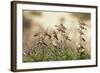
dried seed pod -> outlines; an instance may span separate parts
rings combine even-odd
[[[81,35],[85,35],[85,34],[82,30],[78,29],[78,31],[80,34]]]
[[[44,42],[44,38],[42,36],[39,40],[39,44],[41,44],[42,46],[42,44],[46,46],[48,45]]]
[[[86,26],[88,25],[83,22],[79,21],[80,25],[84,25]]]
[[[51,39],[51,35],[46,32],[44,32],[44,35],[49,37],[49,39]]]
[[[83,38],[81,38],[82,41],[87,41]]]
[[[54,30],[53,32],[53,36],[57,41],[58,39],[58,37],[56,32]]]
[[[60,24],[60,27],[65,30],[66,30],[66,27],[62,24]]]
[[[72,40],[68,37],[70,36],[64,35],[62,35],[66,38],[65,39],[70,41]]]
[[[86,28],[82,26],[80,26],[81,29],[85,29],[86,31]]]

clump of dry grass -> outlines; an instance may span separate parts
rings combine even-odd
[[[84,38],[85,32],[84,34],[83,30],[87,30],[86,26],[88,25],[82,22],[78,22],[80,23],[79,25],[79,29],[78,29],[80,36],[79,40],[80,39],[79,47],[76,47],[76,51],[68,45],[70,43],[74,41],[72,40],[67,32],[67,27],[66,27],[62,24],[55,26],[56,28],[56,30],[55,30],[50,33],[47,30],[45,31],[40,32],[36,34],[34,34],[33,39],[34,37],[33,45],[29,52],[25,55],[24,54],[23,61],[26,62],[31,62],[46,61],[54,61],[69,60],[77,60],[84,59],[88,59],[90,58],[90,54],[89,54],[84,50],[86,49],[83,44],[85,41],[86,43],[86,39]],[[61,38],[57,36],[60,34],[63,39],[59,39]],[[62,20],[63,22],[63,19]]]

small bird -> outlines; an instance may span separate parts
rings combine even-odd
[[[58,40],[58,37],[55,31],[53,31],[53,37]]]

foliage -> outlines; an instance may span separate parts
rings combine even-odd
[[[61,24],[55,27],[58,29],[56,31],[52,31],[52,33],[46,32],[48,31],[41,32],[37,34],[36,34],[32,37],[37,38],[37,39],[32,42],[37,41],[37,43],[35,43],[36,45],[33,44],[33,46],[29,53],[28,52],[25,56],[24,54],[23,61],[26,62],[32,62],[47,61],[57,61],[72,60],[79,60],[86,59],[90,59],[90,54],[87,54],[89,53],[84,50],[88,48],[83,47],[85,46],[81,44],[87,41],[86,40],[83,36],[84,35],[85,35],[83,31],[83,30],[87,30],[87,28],[83,27],[87,25],[82,22],[80,22],[79,26],[80,30],[79,28],[80,33],[79,31],[80,37],[80,41],[79,46],[81,47],[77,47],[74,49],[69,47],[69,45],[66,45],[69,43],[73,41],[74,40],[71,40],[69,35],[68,35],[66,30],[68,29],[62,24]],[[60,39],[58,36],[58,32],[62,37],[64,39]]]
[[[65,53],[64,51],[62,55],[61,52],[58,53],[50,48],[48,48],[48,52],[49,50],[48,54],[46,51],[44,55],[42,54],[41,54],[33,55],[35,54],[24,56],[23,60],[24,58],[24,62],[34,62],[47,61],[58,61],[71,60],[79,60],[86,59],[90,59],[90,55],[85,52],[80,53],[76,53],[71,51],[65,51],[64,49]],[[43,58],[43,56],[44,56],[44,57]]]

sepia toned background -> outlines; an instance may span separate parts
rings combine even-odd
[[[91,49],[90,45],[91,43],[91,38],[90,34],[91,28],[91,14],[89,13],[80,13],[68,12],[64,12],[46,11],[23,10],[23,47],[24,61],[26,62],[43,61],[47,61],[64,60],[71,60],[86,59],[90,59],[91,53],[90,55]],[[40,43],[43,45],[39,45],[40,41],[43,42],[44,43]],[[43,41],[41,41],[41,39],[42,37]],[[42,56],[42,60],[41,58]],[[34,54],[35,53],[37,54]]]

